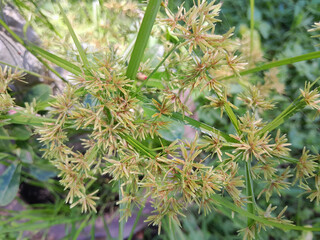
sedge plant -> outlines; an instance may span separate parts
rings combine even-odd
[[[59,172],[59,181],[66,192],[65,202],[72,208],[79,206],[85,216],[96,212],[99,188],[92,189],[92,183],[100,177],[110,176],[113,183],[119,185],[119,207],[120,215],[119,238],[122,238],[124,222],[131,216],[134,209],[143,207],[149,200],[154,210],[146,220],[149,224],[157,225],[160,232],[163,221],[169,225],[180,226],[180,219],[185,217],[187,208],[192,205],[198,206],[199,213],[210,214],[218,209],[226,209],[247,218],[246,224],[238,231],[246,239],[255,239],[261,230],[274,227],[286,230],[319,231],[319,227],[307,226],[297,226],[290,220],[285,218],[286,207],[278,210],[276,206],[268,205],[265,209],[258,204],[262,197],[268,203],[273,195],[281,196],[283,190],[289,190],[296,183],[306,194],[306,199],[318,203],[320,199],[318,168],[318,156],[311,154],[307,147],[302,151],[300,159],[290,156],[290,144],[285,133],[281,132],[279,126],[293,114],[308,106],[318,114],[320,107],[320,94],[315,82],[305,84],[299,97],[280,114],[272,120],[262,118],[262,113],[278,107],[269,96],[271,92],[283,93],[283,86],[278,80],[276,67],[295,62],[318,58],[320,53],[315,52],[288,59],[266,63],[256,66],[262,59],[262,54],[255,46],[259,41],[255,38],[253,14],[254,1],[250,1],[252,18],[249,29],[244,27],[241,39],[233,38],[234,27],[221,34],[214,30],[220,22],[219,15],[222,5],[218,2],[196,1],[188,11],[182,5],[174,12],[169,9],[167,1],[149,0],[134,45],[112,46],[104,51],[103,59],[92,57],[82,45],[62,7],[58,5],[65,24],[73,41],[73,46],[77,51],[72,58],[65,59],[34,45],[23,42],[35,55],[69,71],[70,76],[62,93],[56,94],[50,102],[37,107],[20,108],[12,115],[7,114],[14,104],[7,90],[8,78],[22,78],[2,69],[0,92],[7,100],[1,110],[1,121],[34,126],[39,141],[43,146],[43,155]],[[206,98],[205,109],[219,109],[221,117],[228,116],[227,124],[233,127],[228,133],[193,119],[187,100],[200,91]],[[197,131],[193,139],[185,140],[164,141],[160,130],[166,129],[173,121],[193,126]],[[160,41],[165,52],[155,66],[142,59],[150,36]],[[100,6],[119,10],[119,14],[140,12],[137,5],[125,5],[113,0]],[[72,131],[86,132],[79,140],[83,150],[76,150],[69,142]],[[250,81],[250,74],[266,70],[263,84]],[[232,96],[230,89],[231,83],[239,85],[243,90],[236,96]],[[239,104],[230,100],[235,98],[245,106],[245,113],[238,113]],[[255,186],[259,182],[265,187],[258,193]],[[41,110],[47,110],[46,116],[33,114]],[[316,22],[310,31],[318,31],[320,25]],[[160,75],[160,82],[153,79],[156,74]],[[2,20],[1,25],[9,29]]]

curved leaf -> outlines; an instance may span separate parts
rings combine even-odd
[[[248,218],[255,220],[264,224],[279,228],[284,230],[288,230],[309,231],[320,231],[320,227],[314,227],[316,228],[308,227],[298,226],[287,224],[277,222],[270,219],[257,216],[237,206],[229,201],[224,197],[218,195],[214,195],[210,197],[217,202],[216,203],[232,210],[233,211],[238,213]]]
[[[313,59],[320,58],[320,51],[315,51],[317,52],[313,52],[306,54],[300,55],[295,57],[283,59],[278,61],[269,62],[253,68],[243,71],[239,73],[241,76],[266,70],[276,67],[291,64],[298,62],[309,60]],[[236,75],[235,74],[230,76],[221,78],[220,80],[230,79],[231,78],[236,77]]]
[[[159,9],[160,8],[161,0],[153,0],[149,2],[139,31],[129,63],[127,70],[126,76],[131,79],[135,79],[136,75],[148,41],[154,22]]]

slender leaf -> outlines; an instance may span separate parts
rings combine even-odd
[[[235,212],[239,213],[243,216],[247,217],[262,223],[266,225],[268,225],[279,228],[285,230],[289,230],[308,231],[320,231],[320,227],[308,227],[298,226],[287,224],[277,222],[267,218],[257,216],[237,206],[231,202],[229,201],[224,197],[215,194],[210,197],[218,204],[228,208]]]
[[[143,20],[140,27],[139,31],[129,63],[126,74],[127,77],[131,79],[135,79],[141,61],[152,29],[156,16],[160,7],[161,1],[162,0],[151,0],[148,4]]]
[[[88,60],[86,54],[83,49],[72,27],[72,26],[63,10],[63,9],[59,3],[58,4],[59,7],[65,22],[68,28],[70,34],[73,40],[81,58],[83,65],[88,68],[89,66]]]
[[[71,63],[66,60],[59,57],[33,44],[30,44],[30,48],[35,52],[47,60],[68,71],[76,75],[80,75],[81,73],[81,69],[77,66]]]
[[[12,68],[13,69],[17,69],[24,72],[37,77],[40,78],[41,78],[51,81],[56,81],[56,80],[50,77],[39,74],[25,69],[17,66],[12,65],[8,63],[1,61],[0,60],[0,64],[6,65]]]
[[[278,61],[269,62],[253,68],[240,72],[240,75],[243,76],[249,74],[258,72],[285,65],[292,64],[298,62],[314,59],[319,58],[320,56],[320,51],[316,51],[311,53],[305,54],[290,58],[283,59]],[[232,75],[230,76],[221,78],[218,80],[224,80],[236,77],[236,75]]]
[[[71,223],[80,221],[85,218],[82,216],[70,217],[66,218],[65,216],[61,217],[51,217],[47,216],[44,221],[40,221],[32,222],[30,221],[16,225],[11,227],[7,227],[2,229],[0,229],[0,234],[12,232],[29,231],[34,231],[36,230],[48,228],[55,225]]]
[[[4,21],[0,19],[0,25],[1,25],[12,35],[14,39],[22,45],[30,52],[45,66],[57,76],[65,82],[67,81],[54,69],[49,66],[46,62],[42,60],[43,59],[36,54],[38,53],[34,51],[35,45],[31,43],[30,44],[26,44],[18,35],[14,33]]]
[[[173,46],[166,55],[159,63],[155,68],[149,75],[146,80],[144,80],[137,90],[138,93],[140,89],[141,90],[142,87],[146,85],[151,77],[156,73],[159,68],[171,54],[171,53],[175,51],[178,45],[177,44]]]
[[[254,46],[254,22],[255,24],[254,17],[254,4],[255,6],[254,0],[250,0],[250,60],[252,59],[252,55]]]
[[[105,218],[105,216],[102,216],[103,222],[103,224],[107,237],[108,240],[110,239],[111,240],[113,239],[110,233],[110,231],[107,225]]]

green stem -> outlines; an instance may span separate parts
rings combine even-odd
[[[252,61],[252,56],[254,44],[254,15],[254,0],[250,0],[250,14],[251,12],[250,17],[250,61]]]
[[[129,63],[127,70],[126,75],[129,79],[135,79],[141,61],[150,36],[151,31],[154,24],[155,19],[159,9],[160,8],[161,0],[150,0],[149,2],[143,19],[139,31]]]
[[[112,240],[113,239],[111,235],[110,231],[106,222],[104,214],[101,215],[103,216],[101,216],[103,220],[103,224],[105,232],[106,232],[107,238],[109,240],[109,239]]]
[[[251,213],[251,214],[255,214],[255,201],[253,189],[253,183],[251,173],[251,161],[249,160],[247,161],[246,162],[245,168],[246,174],[245,173],[246,179],[246,191],[248,199],[247,207],[247,211]],[[249,218],[247,218],[247,226],[250,227],[254,224],[255,221],[253,219]]]
[[[123,217],[123,204],[121,203],[120,202],[119,209],[120,216],[119,221],[119,227],[118,240],[123,240],[124,238],[123,239],[124,225],[124,220],[122,219]],[[121,201],[123,196],[122,195],[121,186],[121,182],[119,179],[119,201]]]
[[[138,212],[134,223],[129,236],[128,240],[131,240],[133,236],[134,232],[135,229],[140,219],[142,212],[144,208],[144,206],[141,206],[141,207]]]
[[[167,54],[156,67],[149,75],[146,80],[144,80],[137,90],[138,93],[144,85],[145,86],[150,78],[156,73],[159,68],[164,62],[171,54],[174,50],[175,51],[178,45],[177,44],[173,46]]]

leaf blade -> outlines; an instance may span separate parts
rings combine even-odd
[[[21,170],[21,164],[12,163],[0,177],[0,206],[5,206],[12,202],[16,195],[18,191],[19,187]]]

